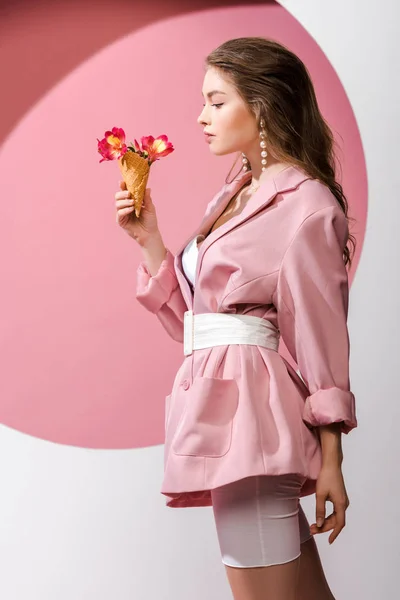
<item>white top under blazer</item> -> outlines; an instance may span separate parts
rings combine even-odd
[[[201,234],[191,240],[185,248],[182,255],[182,265],[185,275],[190,283],[194,288],[195,282],[195,277],[198,255],[199,250],[197,245],[198,241],[204,240],[205,236]]]

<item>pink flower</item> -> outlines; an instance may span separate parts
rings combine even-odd
[[[100,163],[106,160],[111,160],[120,159],[128,150],[128,149],[125,143],[125,133],[123,129],[115,127],[110,131],[105,131],[105,137],[101,140],[97,139],[98,143],[98,151],[103,158],[99,161]]]
[[[168,140],[167,135],[162,135],[156,138],[152,136],[145,136],[141,138],[141,144],[136,139],[128,145],[125,142],[125,131],[121,128],[114,127],[111,131],[105,131],[105,137],[101,140],[97,139],[98,143],[98,151],[102,158],[99,162],[121,159],[127,152],[134,152],[143,158],[148,161],[149,166],[155,161],[166,156],[174,151],[174,147]]]
[[[174,149],[173,145],[168,141],[168,137],[165,135],[161,135],[155,139],[153,136],[146,136],[141,138],[141,143],[143,151],[147,152],[149,161],[154,162],[154,161],[166,156],[175,150]]]

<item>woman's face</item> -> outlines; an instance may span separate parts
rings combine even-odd
[[[232,84],[227,80],[219,70],[211,67],[207,70],[204,78],[202,94],[205,102],[204,107],[197,121],[203,128],[205,133],[213,135],[205,140],[210,144],[210,150],[216,155],[223,155],[240,151],[246,154],[255,146],[259,147],[259,132],[255,116],[251,112]]]

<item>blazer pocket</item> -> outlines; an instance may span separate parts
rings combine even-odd
[[[172,444],[172,450],[175,454],[205,457],[220,457],[227,453],[231,444],[233,419],[237,411],[239,395],[238,385],[234,379],[225,379],[202,377],[196,377],[189,392],[185,392],[187,396],[185,407]]]
[[[165,399],[165,430],[167,429],[169,416],[171,399],[172,394],[168,395],[167,395]]]

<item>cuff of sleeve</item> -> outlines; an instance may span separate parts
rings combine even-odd
[[[158,272],[152,277],[148,270],[144,261],[140,263],[137,270],[137,276],[136,297],[139,303],[141,304],[152,313],[157,313],[160,309],[169,299],[172,293],[178,286],[178,282],[174,268],[174,255],[167,249],[166,255],[159,268]]]
[[[327,389],[321,389],[316,392],[307,398],[303,410],[303,420],[310,425],[315,426],[327,425],[338,422],[342,422],[342,432],[348,434],[353,428],[357,427],[357,421],[355,411],[355,398],[353,392],[334,387]]]

